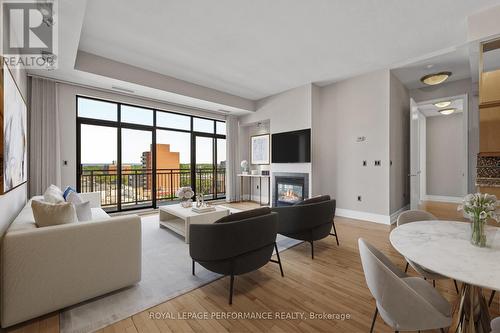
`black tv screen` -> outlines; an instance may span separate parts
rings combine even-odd
[[[305,129],[296,131],[272,134],[272,163],[305,163],[311,161],[311,129]]]

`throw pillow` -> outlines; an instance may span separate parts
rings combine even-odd
[[[67,197],[65,201],[73,204],[76,205],[76,204],[80,204],[84,203],[84,201],[81,197],[79,193],[75,192],[70,192]]]
[[[63,198],[67,201],[67,198],[70,193],[76,192],[76,190],[70,186],[67,186],[63,194]]]
[[[89,201],[81,203],[78,204],[74,204],[75,209],[77,217],[80,222],[93,220],[92,219],[92,212]]]
[[[56,204],[33,200],[31,203],[32,210],[36,225],[39,227],[44,227],[77,222],[78,221],[74,206],[70,203],[62,203]]]
[[[49,203],[60,203],[65,201],[63,195],[62,191],[56,186],[54,185],[50,185],[46,190],[43,196],[44,196],[44,201],[48,202]]]
[[[264,207],[260,208],[236,213],[225,216],[213,223],[217,223],[232,222],[247,219],[260,216],[270,214],[272,210],[268,207]]]

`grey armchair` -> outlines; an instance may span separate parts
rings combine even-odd
[[[373,331],[378,312],[383,320],[396,331],[420,331],[440,328],[443,333],[443,328],[451,326],[451,306],[446,299],[439,294],[436,290],[421,278],[408,276],[396,266],[383,254],[364,240],[360,238],[358,242],[362,265],[368,287],[376,301],[376,307],[371,326],[370,333]]]
[[[267,208],[254,209],[256,210],[242,212],[229,215],[211,224],[190,224],[190,241],[189,248],[192,259],[192,274],[195,275],[195,262],[209,270],[230,277],[230,283],[229,304],[232,304],[234,276],[242,274],[256,270],[271,261],[279,264],[282,277],[283,271],[276,243],[278,223],[278,215]],[[276,250],[277,260],[272,260],[273,250]]]
[[[429,212],[418,210],[409,210],[402,213],[398,216],[397,222],[397,226],[409,223],[420,221],[426,221],[437,220],[439,219]],[[433,280],[433,286],[435,286],[435,281],[438,280],[448,279],[448,278],[425,268],[417,264],[406,258],[407,263],[405,268],[405,272],[407,272],[409,265],[418,273],[425,279]],[[458,286],[456,280],[453,280],[457,295],[459,293]]]
[[[272,211],[278,213],[279,217],[278,232],[280,234],[295,239],[306,241],[311,244],[311,255],[314,260],[314,241],[325,238],[330,235],[335,236],[337,240],[337,245],[339,244],[334,222],[334,218],[336,206],[336,201],[331,199],[329,195],[325,195],[306,200],[295,205],[291,206],[278,207],[272,208]],[[333,227],[334,233],[331,232]]]

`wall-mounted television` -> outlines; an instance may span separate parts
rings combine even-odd
[[[311,129],[303,129],[305,130],[300,130],[288,132],[272,134],[272,163],[306,163],[311,161]]]

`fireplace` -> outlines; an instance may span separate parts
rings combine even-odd
[[[273,185],[274,185],[273,206],[276,207],[283,206],[292,205],[305,199],[308,197],[308,186],[307,177],[303,174],[291,174],[289,175],[275,175]]]

